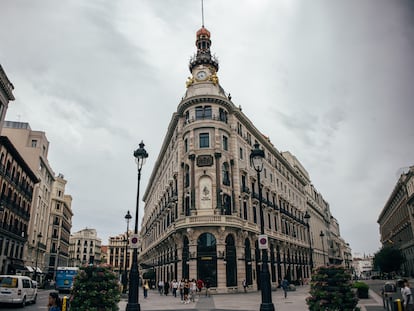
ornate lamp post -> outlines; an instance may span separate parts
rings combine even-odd
[[[138,259],[138,249],[134,247],[133,254],[132,264],[130,272],[129,283],[128,302],[126,307],[126,311],[140,311],[139,296],[139,282]],[[145,161],[148,156],[148,154],[144,148],[145,144],[141,141],[138,149],[134,151],[134,156],[136,160],[138,172],[138,177],[137,196],[136,200],[135,223],[134,234],[137,235],[138,233],[138,226],[139,204],[139,199],[141,172],[142,167]]]
[[[304,216],[304,220],[306,224],[308,233],[309,243],[310,258],[310,263],[311,273],[313,269],[313,252],[311,240],[310,229],[310,219],[311,217],[307,210]]]
[[[35,269],[34,278],[37,282],[37,276],[38,264],[38,260],[39,248],[40,240],[42,237],[42,235],[40,231],[37,236],[38,239],[37,242],[36,256]]]
[[[259,144],[255,142],[254,148],[251,152],[250,156],[250,160],[251,164],[257,172],[257,176],[259,192],[259,204],[260,216],[261,234],[259,237],[259,245],[264,243],[267,247],[262,247],[262,264],[260,273],[261,291],[261,295],[262,301],[260,307],[260,311],[274,311],[275,309],[274,305],[272,302],[272,297],[270,280],[270,276],[268,268],[267,236],[264,235],[264,218],[262,204],[262,191],[260,179],[260,174],[263,168],[263,160],[265,156],[264,151],[259,148]]]
[[[324,265],[326,265],[325,255],[324,244],[324,237],[325,235],[321,229],[320,235],[322,243],[323,257]]]
[[[128,209],[126,216],[125,214],[125,219],[127,223],[126,239],[125,244],[125,252],[124,250],[125,255],[124,268],[124,273],[122,278],[123,284],[123,291],[125,294],[127,287],[127,276],[128,268],[127,264],[128,258],[127,249],[128,251],[129,233],[129,223],[132,217],[130,214],[129,210]]]

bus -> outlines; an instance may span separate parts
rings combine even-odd
[[[75,278],[78,273],[79,269],[78,267],[58,267],[56,273],[56,284],[55,282],[56,289],[60,292],[68,292],[72,289],[73,283]]]

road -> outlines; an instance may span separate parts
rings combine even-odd
[[[0,305],[0,310],[6,310],[4,311],[13,310],[19,310],[30,311],[41,310],[46,311],[47,309],[48,298],[50,291],[51,290],[39,290],[38,293],[37,300],[36,304],[30,304],[26,306],[24,307],[26,308],[21,308],[17,306],[9,305]],[[63,293],[58,296],[63,297]]]

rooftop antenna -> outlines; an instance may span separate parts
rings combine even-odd
[[[201,0],[201,4],[202,14],[202,27],[204,27],[204,11],[203,4],[203,0]]]

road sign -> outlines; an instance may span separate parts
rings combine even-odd
[[[268,249],[268,236],[266,235],[259,235],[258,241],[259,243],[259,249]]]
[[[138,234],[134,234],[130,236],[130,248],[135,249],[133,248],[138,248]]]

